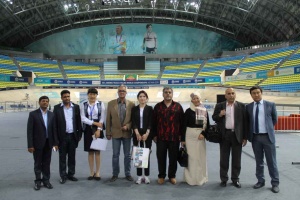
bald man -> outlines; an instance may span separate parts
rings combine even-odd
[[[228,175],[230,151],[232,155],[231,178],[233,185],[237,188],[241,188],[241,185],[239,181],[239,177],[241,169],[241,158],[242,146],[245,146],[247,142],[246,137],[245,122],[246,124],[245,108],[244,104],[235,100],[236,96],[235,90],[232,88],[227,88],[225,91],[225,95],[226,101],[217,104],[214,111],[212,118],[217,124],[221,131],[222,135],[222,141],[220,144],[220,178],[221,180],[220,187],[227,187]]]

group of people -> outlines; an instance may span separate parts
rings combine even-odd
[[[62,103],[55,106],[53,113],[47,109],[50,100],[46,95],[39,98],[40,109],[30,112],[27,126],[28,146],[28,152],[33,153],[34,161],[35,182],[34,189],[40,190],[42,182],[45,188],[54,188],[50,182],[50,166],[52,150],[59,150],[59,161],[60,183],[64,184],[67,180],[75,181],[79,180],[75,176],[75,158],[77,145],[84,133],[84,151],[88,151],[88,161],[90,169],[88,180],[101,180],[100,172],[101,156],[100,151],[90,149],[93,138],[103,138],[105,129],[107,139],[112,141],[112,172],[111,183],[119,178],[120,169],[119,160],[121,145],[123,146],[124,160],[124,171],[127,181],[133,181],[131,174],[131,139],[134,146],[139,146],[151,149],[153,140],[156,144],[156,152],[158,167],[158,184],[164,184],[167,176],[170,184],[176,184],[177,159],[180,146],[185,146],[188,154],[188,166],[184,170],[184,180],[190,185],[202,185],[208,181],[206,157],[206,146],[205,139],[209,133],[208,129],[210,125],[208,113],[201,100],[201,95],[197,92],[190,94],[191,104],[185,113],[180,103],[173,101],[173,89],[169,87],[163,87],[163,101],[156,104],[153,108],[147,104],[148,94],[142,90],[137,94],[138,106],[126,98],[127,90],[126,85],[120,85],[117,92],[119,97],[107,103],[106,118],[104,102],[97,100],[98,92],[94,87],[87,90],[88,99],[79,106],[70,101],[70,92],[66,90],[61,91],[61,97]],[[265,185],[264,170],[264,154],[266,158],[271,178],[272,189],[275,193],[279,192],[279,178],[276,160],[274,129],[277,119],[275,104],[268,101],[262,100],[262,91],[260,87],[254,86],[249,90],[254,102],[246,105],[235,100],[236,94],[233,88],[226,89],[225,94],[226,101],[216,105],[212,118],[217,124],[222,134],[222,141],[220,145],[220,171],[221,187],[227,187],[230,151],[232,155],[232,166],[231,179],[235,187],[240,188],[239,176],[241,169],[241,156],[242,146],[246,145],[248,139],[252,144],[256,162],[256,174],[258,181],[254,186],[255,190]],[[137,168],[137,177],[136,184],[150,183],[150,161],[146,169]]]

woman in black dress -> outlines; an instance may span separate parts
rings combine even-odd
[[[146,148],[147,148],[151,149],[152,143],[152,137],[151,133],[152,119],[153,108],[152,107],[147,105],[148,97],[147,93],[143,90],[138,93],[137,98],[140,104],[132,108],[131,116],[132,118],[133,140],[133,142],[134,146],[138,146],[138,142],[140,142],[140,147],[144,147],[144,140],[145,142]],[[148,160],[148,168],[144,168],[144,173],[145,177],[142,176],[143,172],[141,168],[137,168],[137,174],[138,178],[136,182],[137,184],[141,184],[143,180],[147,184],[151,183],[150,182],[149,178],[150,172],[150,163]],[[149,155],[149,159],[150,161],[150,157]]]
[[[88,159],[90,170],[90,175],[87,180],[95,179],[96,180],[100,180],[100,151],[91,149],[90,148],[91,143],[93,139],[93,136],[97,138],[103,138],[103,134],[105,115],[105,107],[103,102],[97,100],[98,93],[97,89],[93,88],[88,88],[88,100],[83,102],[80,107],[81,115],[81,119],[83,124],[84,136],[84,151],[88,151]],[[94,171],[94,161],[96,165],[96,171]]]

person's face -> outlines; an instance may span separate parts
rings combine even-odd
[[[251,95],[252,99],[256,102],[259,102],[262,98],[262,91],[261,93],[260,89],[256,89],[251,91]]]
[[[116,27],[116,32],[117,34],[121,34],[122,30],[123,29],[119,26]]]
[[[88,93],[88,100],[91,102],[95,102],[97,98],[97,94],[95,93]]]
[[[163,92],[163,96],[165,101],[168,101],[172,100],[173,96],[173,94],[172,90],[168,89],[169,90],[164,90]]]
[[[138,100],[140,104],[144,104],[147,103],[148,98],[146,96],[144,93],[142,93],[138,96]]]
[[[235,91],[231,88],[228,88],[225,92],[225,96],[226,100],[230,103],[233,103],[235,101],[236,95]]]
[[[118,94],[119,98],[125,98],[127,93],[126,88],[127,87],[119,87],[118,90]]]
[[[196,107],[200,105],[200,98],[196,95],[192,98],[191,102],[195,105],[193,106],[197,106]]]
[[[70,94],[68,93],[66,93],[62,95],[61,98],[61,99],[64,105],[65,104],[66,105],[70,103]]]
[[[152,32],[152,26],[149,26],[147,29],[148,32]]]
[[[43,100],[39,101],[39,105],[42,110],[43,110],[47,109],[49,104],[49,100],[47,99],[41,99]]]

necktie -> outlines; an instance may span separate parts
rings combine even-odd
[[[259,131],[259,123],[258,119],[259,111],[259,102],[257,102],[256,105],[255,120],[255,133],[257,133],[258,135]]]

